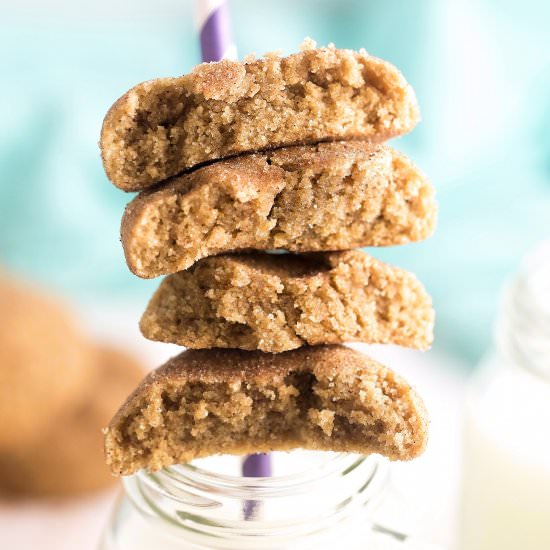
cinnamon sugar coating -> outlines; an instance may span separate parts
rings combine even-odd
[[[382,365],[354,350],[341,346],[317,346],[276,354],[230,350],[187,350],[147,376],[122,406],[105,430],[105,451],[108,464],[115,475],[128,475],[144,468],[154,471],[169,465],[185,463],[197,458],[215,454],[244,454],[296,448],[382,454],[392,459],[407,460],[420,455],[426,445],[428,424],[422,400],[403,379]]]
[[[286,57],[273,54],[257,60],[227,61],[198,65],[189,74],[175,78],[164,78],[141,83],[127,92],[111,107],[104,120],[100,141],[103,163],[108,177],[116,186],[127,191],[141,190],[202,163],[246,152],[251,152],[289,145],[348,139],[362,139],[378,142],[410,132],[420,118],[414,91],[395,67],[362,51],[343,50],[331,47],[311,49]]]
[[[413,274],[385,264],[360,251],[352,251],[298,255],[252,254],[224,255],[203,259],[189,269],[166,277],[151,300],[141,320],[140,327],[146,338],[197,348],[221,347],[280,352],[307,345],[342,343],[356,341],[393,344],[426,350],[432,343],[434,318],[430,297]]]
[[[247,249],[268,250],[281,248],[294,252],[304,252],[402,244],[427,238],[434,231],[437,210],[433,188],[423,174],[403,155],[387,146],[377,146],[362,142],[337,142],[308,146],[298,146],[223,160],[173,179],[159,189],[143,192],[128,205],[122,222],[121,235],[127,263],[134,274],[149,278],[186,269],[199,259],[216,254]]]

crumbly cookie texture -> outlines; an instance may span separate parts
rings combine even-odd
[[[55,415],[79,401],[89,391],[89,383],[93,373],[93,350],[62,302],[8,275],[0,273],[0,451],[26,448],[41,436],[51,414]]]
[[[294,252],[350,249],[355,247],[395,245],[421,240],[430,236],[435,228],[437,210],[433,188],[424,175],[403,155],[388,147],[356,141],[289,147],[265,153],[246,155],[220,161],[174,179],[159,189],[143,192],[128,205],[122,222],[121,235],[127,263],[132,272],[141,277],[150,278],[187,269],[199,259],[221,253],[249,249],[265,250],[284,249]]]
[[[115,415],[105,432],[105,449],[107,462],[115,474],[128,475],[144,468],[154,471],[173,464],[180,464],[212,454],[241,454],[298,448],[380,454],[399,460],[408,460],[420,455],[426,445],[428,428],[425,410],[421,399],[405,381],[387,368],[358,352],[342,346],[316,346],[279,354],[233,350],[187,350],[147,376]]]
[[[107,176],[118,187],[127,191],[140,190],[202,163],[242,153],[263,150],[281,146],[347,139],[364,139],[378,142],[409,132],[419,120],[419,111],[413,90],[395,66],[362,52],[330,48],[309,49],[287,57],[272,54],[258,60],[250,59],[241,62],[228,60],[196,66],[190,74],[175,78],[164,78],[141,83],[126,93],[111,107],[104,120],[100,141],[100,147]]]
[[[56,417],[51,418],[43,408],[40,413],[50,418],[50,422],[33,445],[23,451],[15,449],[0,451],[0,493],[16,496],[35,497],[67,496],[85,493],[102,489],[113,483],[113,478],[105,464],[102,452],[102,428],[110,419],[122,400],[132,391],[143,377],[144,370],[133,358],[118,350],[110,348],[102,348],[95,353],[94,377],[88,388],[89,393],[86,399],[74,406],[63,411]]]
[[[352,251],[298,255],[281,255],[261,253],[217,256],[203,259],[187,270],[166,277],[152,298],[141,320],[140,327],[144,336],[150,339],[178,344],[193,348],[207,348],[216,347],[277,352],[294,349],[304,345],[331,344],[356,341],[391,344],[427,350],[433,339],[434,314],[429,296],[413,274],[380,262],[360,251]]]

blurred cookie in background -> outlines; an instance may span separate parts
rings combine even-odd
[[[144,374],[142,367],[132,357],[111,347],[99,349],[92,354],[95,360],[86,398],[64,410],[57,416],[49,414],[48,410],[41,407],[32,409],[44,416],[48,425],[27,449],[0,450],[0,494],[23,497],[54,496],[69,496],[101,489],[115,483],[114,479],[104,461],[102,427],[106,425],[120,404],[133,390]]]
[[[33,445],[43,437],[48,428],[52,418],[65,414],[68,409],[73,410],[89,391],[91,381],[94,375],[95,354],[93,348],[78,328],[63,304],[0,271],[0,452],[22,450]]]

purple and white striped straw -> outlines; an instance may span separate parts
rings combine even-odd
[[[197,25],[200,39],[202,62],[208,62],[219,61],[223,59],[237,59],[237,53],[236,46],[232,37],[230,21],[228,0],[195,0],[196,8]]]
[[[202,62],[208,62],[219,61],[223,59],[237,59],[237,51],[231,32],[229,8],[227,0],[195,0],[197,22],[200,39]],[[247,456],[243,461],[241,474],[245,477],[271,477],[271,458],[269,454],[255,454]],[[254,501],[250,501],[249,508],[245,506],[245,517],[249,518],[253,515]]]

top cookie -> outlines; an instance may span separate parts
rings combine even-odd
[[[163,78],[138,84],[124,95],[111,107],[104,120],[100,142],[104,166],[108,177],[118,187],[127,191],[141,190],[199,164],[232,155],[290,145],[347,139],[363,139],[378,142],[409,132],[419,119],[418,106],[413,90],[395,66],[362,52],[329,48],[309,49],[287,57],[272,54],[258,60],[228,61],[198,65],[190,74],[175,78]]]

